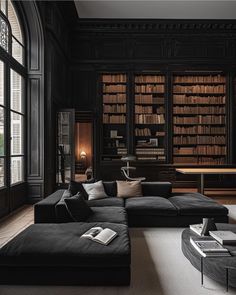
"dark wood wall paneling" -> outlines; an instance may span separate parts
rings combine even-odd
[[[102,71],[127,71],[162,70],[168,72],[186,70],[225,70],[233,77],[236,67],[236,21],[228,21],[154,20],[86,20],[79,20],[71,35],[71,59],[70,72],[71,78],[69,82],[70,95],[72,99],[71,106],[78,110],[92,111],[98,119],[99,106],[98,83],[98,74]],[[175,173],[172,165],[138,165],[138,174],[152,180],[159,179],[175,179]],[[97,121],[95,138],[98,139],[95,144],[97,149],[96,162],[98,178],[110,179],[114,177],[120,178],[119,168],[123,163],[116,164],[100,163],[99,155],[99,131],[101,122]],[[235,150],[236,144],[234,140],[236,128],[232,129],[231,149]],[[230,98],[235,110],[235,93],[234,100]],[[235,163],[235,152],[232,157],[232,163]],[[230,123],[232,128],[235,117]],[[182,181],[187,179],[177,176]]]
[[[56,182],[56,111],[62,108],[66,108],[70,106],[71,102],[68,89],[70,50],[69,34],[71,22],[71,18],[67,16],[68,10],[75,4],[68,2],[65,7],[63,1],[43,1],[39,3],[44,28],[45,38],[45,85],[46,89],[45,94],[45,149],[45,172],[44,191],[41,197],[45,197],[55,190]]]

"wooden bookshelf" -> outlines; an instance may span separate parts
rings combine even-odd
[[[165,106],[165,76],[160,74],[137,74],[135,77],[135,98],[134,109],[135,115],[134,119],[135,141],[135,152],[138,160],[142,160],[144,161],[149,160],[161,162],[165,162],[166,158],[165,141],[166,137]]]
[[[227,147],[226,124],[226,76],[220,73],[218,74],[192,74],[174,75],[173,80],[173,164],[190,164],[217,165],[226,164],[227,160]]]
[[[102,74],[101,77],[102,101],[102,120],[103,124],[102,151],[102,160],[107,161],[114,161],[119,160],[122,156],[127,154],[126,124],[127,122],[127,75],[122,73]]]

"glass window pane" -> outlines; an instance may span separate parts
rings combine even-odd
[[[22,64],[23,62],[23,49],[22,45],[13,38],[12,39],[12,55],[18,62]]]
[[[9,34],[8,26],[5,20],[0,16],[0,46],[5,50],[8,52],[8,32]]]
[[[11,112],[11,155],[22,155],[23,153],[23,116],[15,113]]]
[[[0,9],[6,16],[7,6],[7,1],[5,0],[0,0]]]
[[[2,61],[0,61],[0,104],[4,104],[4,65]]]
[[[11,71],[11,109],[20,112],[22,112],[22,78],[19,74],[12,70]]]
[[[14,183],[20,182],[24,180],[23,169],[23,157],[11,157],[11,184],[16,184]]]
[[[5,184],[5,167],[4,163],[5,165],[4,161],[5,162],[3,158],[0,158],[0,187],[3,187]]]
[[[1,156],[5,155],[4,140],[5,140],[4,137],[4,118],[5,120],[4,115],[4,110],[1,106],[0,108],[0,156]]]
[[[22,35],[20,26],[17,15],[13,6],[11,2],[12,1],[8,1],[8,19],[10,23],[12,32],[12,35],[16,38],[22,43]]]

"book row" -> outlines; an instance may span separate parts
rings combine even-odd
[[[182,144],[226,144],[226,140],[225,136],[202,136],[196,135],[198,136],[182,136],[174,137],[173,142],[175,145]]]
[[[121,84],[113,85],[105,85],[104,83],[103,88],[103,92],[105,93],[109,92],[108,93],[124,92],[125,94],[126,90],[126,85],[119,85]]]
[[[216,165],[220,165],[225,164],[225,157],[219,157],[215,158],[209,157],[174,157],[173,160],[174,163],[179,164],[195,164]]]
[[[165,136],[165,132],[163,131],[156,131],[154,135],[152,133],[150,129],[148,128],[135,128],[135,136],[153,136],[158,137],[158,136],[162,137]]]
[[[127,148],[117,148],[117,154],[120,155],[126,155],[127,153]]]
[[[136,114],[135,117],[135,123],[138,124],[163,124],[165,123],[165,119],[163,114]]]
[[[136,154],[139,155],[164,155],[164,148],[136,148]]]
[[[136,76],[135,78],[135,82],[138,83],[164,83],[165,81],[165,77],[160,75],[161,76],[153,75],[142,75],[140,76]]]
[[[226,100],[225,96],[203,96],[205,97],[199,96],[188,96],[184,94],[182,95],[173,95],[173,103],[176,104],[225,104]]]
[[[118,82],[122,83],[126,82],[126,75],[122,74],[106,74],[102,75],[102,82],[109,83],[120,83]]]
[[[223,76],[219,74],[218,75],[214,75],[200,76],[190,76],[192,75],[184,76],[174,76],[174,83],[224,83],[226,82],[226,78]]]
[[[116,123],[120,124],[121,122],[121,124],[126,123],[126,116],[124,115],[113,115],[103,114],[103,123],[107,124],[108,123]]]
[[[144,95],[138,94],[140,95],[135,95],[135,103],[138,104],[164,104],[164,97],[153,97],[153,95]]]
[[[137,160],[144,160],[142,161],[147,160],[152,160],[165,161],[166,159],[167,158],[163,155],[160,155],[156,156],[139,156],[138,155]]]
[[[214,106],[206,107],[192,106],[194,107],[187,106],[179,107],[181,106],[176,106],[174,107],[173,108],[173,113],[176,114],[186,114],[184,113],[191,114],[225,114],[225,107],[223,106]]]
[[[158,85],[149,84],[145,85],[135,85],[135,92],[138,93],[140,92],[145,93],[164,93],[165,87],[164,85]]]
[[[174,124],[225,124],[225,116],[223,115],[197,115],[199,116],[187,117],[182,117],[174,116],[173,119]]]
[[[126,94],[120,93],[116,93],[118,94],[107,94],[103,95],[103,103],[108,103],[106,104],[113,103],[125,103],[126,101]]]
[[[103,106],[103,112],[106,113],[126,113],[126,104],[110,105],[106,105],[108,104],[104,105]]]
[[[225,134],[226,132],[226,128],[224,127],[218,126],[220,127],[208,126],[194,126],[190,127],[174,126],[174,134],[211,134]]]
[[[156,111],[155,109],[154,111],[152,106],[145,106],[139,105],[135,105],[135,113],[145,113],[143,114],[147,113],[151,114],[155,112],[155,113],[159,114],[163,114],[165,111],[164,107],[160,106],[162,107],[156,108]]]
[[[178,85],[174,85],[173,90],[176,93],[207,93],[225,93],[226,89],[226,86],[224,85],[213,85],[215,86],[209,85],[190,85],[186,86]]]
[[[184,147],[174,148],[173,150],[174,154],[180,154],[185,155],[190,154],[190,155],[194,154],[199,155],[225,155],[226,153],[226,147],[224,146],[220,146],[216,145],[212,146],[205,145],[207,146],[188,147]]]

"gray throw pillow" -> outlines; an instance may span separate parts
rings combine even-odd
[[[67,209],[73,220],[78,222],[85,221],[93,212],[91,208],[88,205],[81,194],[79,194],[72,197],[64,199],[66,206]]]
[[[97,181],[99,182],[91,183],[92,184],[84,183],[82,184],[85,190],[88,195],[88,200],[92,200],[105,198],[108,197],[108,196],[105,191],[104,188],[102,181]]]

